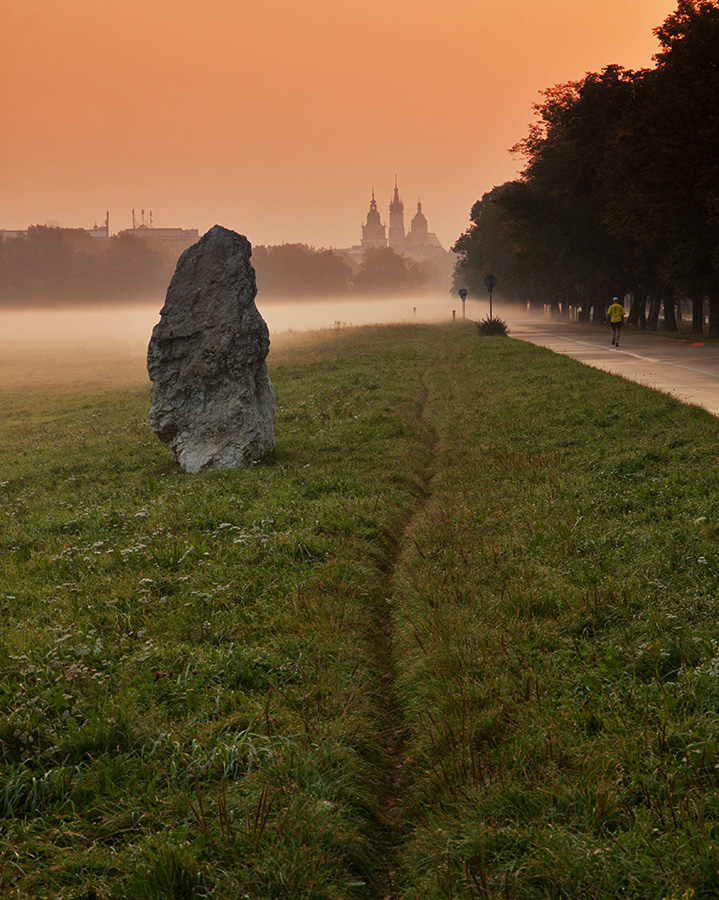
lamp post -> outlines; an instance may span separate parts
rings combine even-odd
[[[492,312],[492,296],[494,287],[497,285],[497,279],[494,275],[490,274],[484,278],[484,285],[488,288],[489,294],[489,303],[490,307],[489,311],[489,315],[490,321],[493,317]]]

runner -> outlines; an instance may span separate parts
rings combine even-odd
[[[618,298],[614,297],[612,303],[607,310],[613,335],[611,344],[618,347],[625,313],[623,306],[619,302]]]

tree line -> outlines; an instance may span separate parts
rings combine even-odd
[[[155,295],[167,286],[175,263],[144,241],[130,234],[115,235],[106,240],[97,240],[82,229],[70,229],[35,225],[29,228],[26,234],[0,242],[0,303],[7,305],[21,304],[31,301],[38,304],[45,304],[142,298]]]
[[[613,296],[630,297],[629,323],[654,330],[663,308],[665,327],[676,331],[680,299],[691,303],[694,332],[702,333],[705,301],[709,309],[709,335],[719,336],[719,0],[679,0],[677,8],[654,32],[660,43],[653,67],[634,71],[613,64],[580,80],[557,85],[542,93],[543,101],[535,105],[536,121],[514,149],[527,161],[518,179],[495,187],[471,207],[471,225],[452,248],[460,255],[455,272],[455,286],[486,294],[482,278],[490,272],[498,277],[503,299],[575,309],[581,319],[602,321]]]
[[[134,300],[161,297],[166,289],[177,261],[175,257],[136,236],[124,233],[99,241],[83,230],[31,225],[26,234],[0,242],[0,305],[43,304]],[[421,292],[437,285],[440,274],[429,262],[419,262],[399,254],[390,248],[367,249],[358,262],[340,251],[316,249],[300,243],[254,247],[252,257],[259,290],[263,297],[300,298]]]
[[[430,264],[417,261],[396,252],[391,248],[367,248],[358,262],[346,252],[315,248],[296,243],[271,246],[257,246],[253,248],[252,263],[256,273],[258,288],[263,297],[325,297],[355,294],[364,295],[420,292],[432,285],[436,274]]]

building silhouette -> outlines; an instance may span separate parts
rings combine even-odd
[[[422,206],[421,201],[418,201],[417,208],[417,212],[411,221],[410,230],[405,239],[406,245],[410,247],[415,246],[441,246],[435,235],[428,232],[428,225],[427,220],[422,211]]]
[[[199,234],[197,229],[165,228],[159,228],[154,225],[151,210],[146,218],[145,209],[141,210],[141,217],[138,221],[133,208],[132,213],[133,228],[123,230],[118,233],[130,235],[145,241],[156,249],[175,259],[186,249],[198,241]]]
[[[356,268],[361,265],[366,251],[387,248],[423,266],[431,282],[437,285],[449,285],[456,258],[452,252],[445,250],[434,232],[430,231],[427,219],[423,213],[421,200],[417,204],[417,210],[410,223],[409,230],[405,230],[404,204],[400,195],[396,177],[394,189],[389,205],[389,225],[383,224],[373,188],[365,223],[361,225],[361,242],[350,248],[335,251]]]
[[[155,227],[152,220],[152,211],[147,218],[143,209],[141,212],[141,217],[138,221],[132,209],[132,228],[121,230],[117,235],[130,235],[143,240],[168,258],[177,259],[181,253],[199,239],[198,229],[164,228]],[[107,244],[110,239],[110,215],[108,210],[102,227],[96,224],[91,228],[81,229],[99,245]],[[27,237],[30,229],[20,230],[0,229],[0,242],[17,238]],[[48,222],[45,227],[60,228],[59,224],[55,222]],[[76,229],[62,229],[71,231]]]
[[[418,201],[416,214],[411,221],[409,231],[405,231],[404,216],[404,204],[400,196],[396,178],[394,192],[389,205],[389,229],[382,223],[373,189],[371,197],[370,208],[367,214],[366,223],[362,225],[362,238],[358,249],[379,248],[389,247],[397,252],[413,256],[428,257],[437,257],[439,253],[446,253],[435,233],[429,231],[428,222],[422,210],[422,202]]]
[[[395,249],[402,249],[405,241],[404,216],[404,205],[399,196],[397,178],[395,178],[394,194],[389,206],[389,246]]]
[[[366,224],[362,225],[362,237],[360,245],[362,249],[375,249],[387,247],[386,226],[381,223],[381,218],[377,206],[373,189],[370,205],[370,209],[367,215]]]

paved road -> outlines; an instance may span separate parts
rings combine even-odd
[[[543,346],[597,368],[605,370],[670,394],[683,401],[702,406],[715,415],[719,415],[719,345],[679,341],[652,334],[623,331],[619,349],[611,346],[611,332],[608,326],[604,329],[542,318],[532,318],[521,313],[505,315],[503,310],[502,316],[508,323],[511,337]]]

